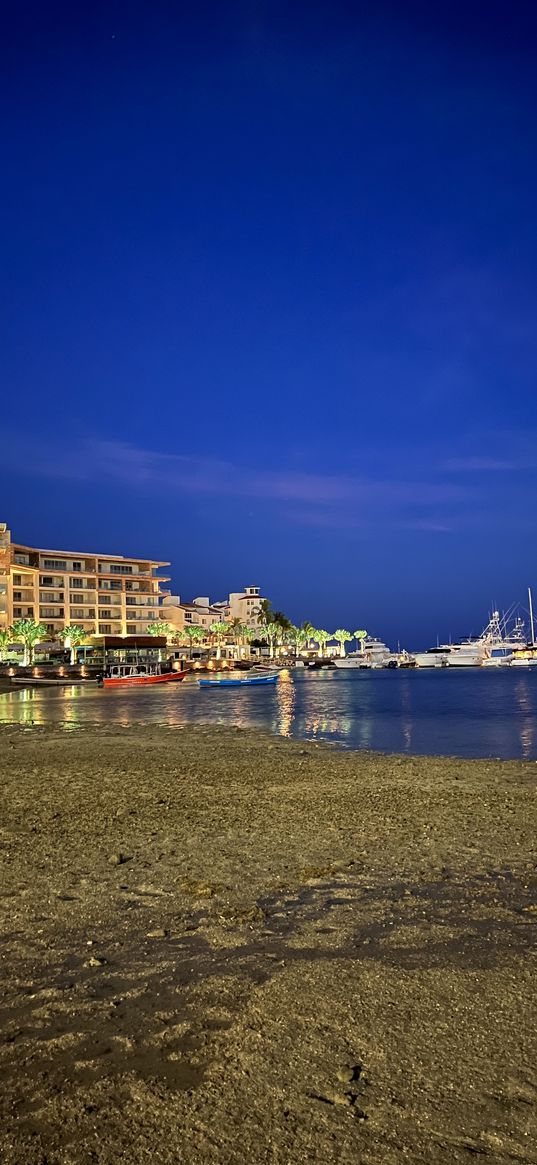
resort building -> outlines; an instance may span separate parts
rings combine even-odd
[[[177,630],[182,630],[185,624],[199,626],[209,629],[213,623],[221,621],[224,617],[219,607],[211,605],[208,597],[195,598],[192,603],[183,603],[178,595],[164,596],[161,617]]]
[[[149,624],[160,617],[160,605],[166,593],[161,590],[162,583],[169,581],[168,576],[158,576],[157,571],[170,563],[146,559],[81,552],[48,550],[30,547],[13,542],[7,525],[0,522],[0,629],[21,618],[30,618],[43,623],[52,636],[68,624],[75,623],[85,628],[90,636],[133,636],[147,634]]]
[[[248,586],[241,592],[230,593],[228,599],[211,603],[208,597],[195,598],[192,603],[182,603],[179,596],[171,595],[164,597],[161,614],[175,629],[180,630],[188,623],[208,628],[215,622],[238,620],[248,627],[257,627],[260,607],[262,600],[259,586]]]

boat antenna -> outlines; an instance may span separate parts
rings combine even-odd
[[[531,588],[528,586],[529,610],[530,618],[531,640],[532,647],[535,643],[534,624],[533,610],[532,595]]]

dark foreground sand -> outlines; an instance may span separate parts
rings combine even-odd
[[[5,1165],[109,1165],[159,1162],[192,1165],[452,1163],[484,1158],[489,1163],[537,1162],[537,1011],[535,949],[537,918],[536,764],[398,758],[353,754],[226,729],[104,729],[75,731],[0,729],[2,784],[2,958],[0,1080],[0,1156]]]

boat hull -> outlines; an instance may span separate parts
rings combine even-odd
[[[129,687],[151,685],[182,681],[187,672],[171,672],[157,675],[108,677],[103,677],[101,684],[104,688],[123,687]]]
[[[278,681],[278,675],[271,675],[267,676],[258,676],[246,678],[228,679],[198,679],[198,685],[203,688],[216,687],[233,687],[256,686],[262,686],[274,684]]]
[[[79,679],[81,678],[64,678],[18,677],[10,677],[10,682],[15,685],[34,686],[85,686],[97,683],[97,680],[89,678]]]
[[[451,668],[454,667],[478,667],[482,666],[484,657],[483,654],[468,654],[461,652],[453,652],[453,654],[447,657],[447,666]]]
[[[444,654],[440,653],[418,652],[413,655],[414,663],[417,668],[435,668],[444,667],[447,662],[447,653]]]

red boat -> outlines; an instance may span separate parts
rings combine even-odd
[[[158,684],[183,681],[187,671],[162,671],[160,664],[150,665],[120,664],[109,667],[98,682],[104,687],[133,686],[152,684]]]

